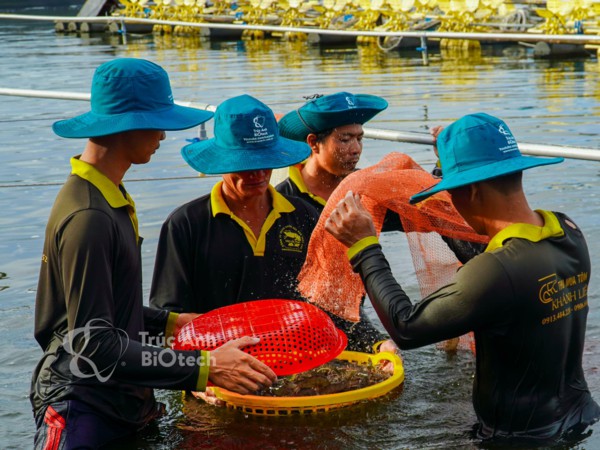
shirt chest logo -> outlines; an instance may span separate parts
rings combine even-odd
[[[303,252],[305,239],[301,232],[296,228],[290,225],[287,225],[280,230],[279,235],[279,242],[282,250],[284,251]]]

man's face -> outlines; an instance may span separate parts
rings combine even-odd
[[[329,135],[320,142],[315,143],[318,147],[318,152],[313,152],[312,157],[317,159],[319,166],[334,175],[343,177],[351,173],[355,170],[361,155],[363,146],[362,142],[364,133],[362,125],[358,124],[351,124],[338,127]]]
[[[150,161],[152,156],[160,146],[160,141],[164,140],[166,136],[165,131],[159,130],[131,130],[133,131],[126,132],[127,146],[129,156],[132,164],[144,164]]]
[[[449,190],[450,197],[454,206],[458,212],[475,231],[480,234],[485,234],[485,229],[481,227],[478,217],[473,205],[471,193],[472,193],[471,186],[469,185]]]
[[[271,168],[260,170],[246,171],[227,174],[223,174],[223,190],[225,195],[243,200],[253,197],[263,195],[267,190],[272,172]]]

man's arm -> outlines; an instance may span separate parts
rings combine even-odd
[[[367,316],[362,305],[360,306],[360,322],[352,322],[341,318],[332,313],[325,311],[332,320],[337,328],[343,331],[346,335],[348,339],[348,344],[346,350],[372,353],[375,345],[390,338],[378,330]]]
[[[130,325],[140,321],[130,330],[140,330],[143,317],[135,317],[143,313],[140,299],[119,298],[113,272],[117,258],[122,257],[119,253],[119,240],[115,224],[109,216],[98,210],[86,210],[75,213],[65,224],[57,235],[63,285],[67,309],[68,329],[71,333],[66,337],[66,345],[82,372],[93,375],[94,371],[118,380],[151,387],[191,389],[205,383],[208,372],[207,356],[197,352],[181,352],[181,358],[170,367],[165,364],[150,364],[153,359],[166,356],[163,352],[168,350],[141,342],[142,336],[128,334]],[[191,365],[189,357],[196,361]]]
[[[466,264],[470,260],[476,256],[484,252],[487,246],[487,244],[473,242],[456,239],[441,235],[441,238],[447,245],[457,258],[462,264]]]
[[[502,314],[507,314],[511,289],[508,277],[493,255],[486,253],[461,269],[453,282],[414,305],[395,279],[378,243],[370,215],[360,202],[359,198],[350,192],[340,203],[327,221],[326,228],[330,233],[349,248],[349,256],[354,269],[360,274],[369,297],[382,323],[394,341],[403,349],[415,348],[459,336],[491,322]]]
[[[394,277],[387,261],[379,245],[370,245],[351,259],[355,271],[359,273],[369,297],[383,325],[401,349],[411,349],[457,337],[498,321],[498,318],[509,317],[511,292],[509,280],[501,266],[493,255],[484,254],[475,261],[461,268],[453,281],[414,305]]]
[[[176,351],[141,342],[141,336],[130,336],[125,329],[129,317],[116,317],[117,306],[113,292],[113,274],[115,241],[114,224],[106,214],[91,209],[75,214],[62,229],[57,237],[60,251],[61,270],[66,298],[69,333],[65,339],[63,346],[72,356],[73,363],[84,377],[94,376],[154,388],[194,390],[203,390],[210,377],[216,383],[223,383],[241,393],[249,393],[249,389],[259,385],[270,385],[275,376],[269,368],[235,346],[254,343],[247,341],[231,344],[223,350],[218,349],[211,353],[202,351]],[[143,314],[142,307],[132,300],[130,315]],[[209,368],[212,364],[215,373],[209,376]],[[232,386],[231,379],[239,382],[238,387]]]

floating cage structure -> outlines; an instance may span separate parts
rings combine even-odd
[[[375,354],[348,351],[344,351],[336,359],[348,361],[363,365],[371,364],[376,365],[383,361],[391,361],[393,365],[393,374],[382,382],[356,390],[332,394],[309,396],[287,397],[275,397],[237,394],[222,388],[213,388],[216,396],[225,403],[225,406],[229,409],[252,415],[267,416],[281,416],[304,415],[322,413],[346,407],[387,395],[403,384],[404,380],[404,370],[401,359],[395,354],[387,352],[382,352]]]
[[[600,53],[600,0],[290,0],[97,0],[95,8],[85,7],[94,0],[88,0],[76,18],[54,21],[57,32],[77,32],[106,31],[114,33],[154,33],[209,38],[213,40],[252,40],[279,39],[289,41],[304,41],[325,46],[376,45],[382,52],[397,49],[415,49],[427,52],[427,47],[440,47],[456,50],[478,49],[483,44],[505,42],[533,47],[535,56],[547,56]],[[439,38],[424,35],[424,31],[456,34]],[[417,32],[420,36],[381,35],[387,33],[406,33]]]
[[[440,30],[461,32],[495,30],[510,32],[529,32],[551,34],[600,34],[600,0],[379,0],[215,0],[211,2],[203,0],[120,0],[112,12],[114,16],[198,23],[214,22],[247,25],[278,25],[292,27],[314,27],[324,29],[343,29],[365,31],[385,30],[390,31],[399,31],[423,28],[423,22],[435,22]],[[154,32],[199,33],[199,28],[182,26],[152,25]],[[249,38],[265,37],[267,33],[254,32]]]

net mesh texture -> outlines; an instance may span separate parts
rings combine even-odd
[[[173,347],[180,350],[213,350],[231,340],[245,336],[259,337],[261,342],[241,349],[245,352],[255,357],[267,365],[279,376],[289,375],[309,370],[325,363],[338,356],[346,347],[347,339],[344,333],[336,328],[328,315],[316,306],[303,302],[284,299],[269,299],[240,303],[216,309],[200,316],[182,327],[175,339]]]
[[[361,302],[366,294],[360,276],[353,271],[346,255],[347,248],[325,230],[325,223],[331,212],[348,191],[360,194],[362,203],[372,215],[376,231],[380,234],[385,216],[388,209],[398,213],[407,239],[422,299],[449,282],[461,264],[454,253],[440,236],[476,243],[487,243],[488,237],[477,234],[456,211],[447,192],[440,192],[415,205],[409,204],[409,198],[416,193],[435,184],[437,179],[425,170],[407,155],[395,152],[387,155],[376,165],[356,171],[345,178],[330,196],[310,239],[306,261],[299,275],[299,290],[310,302],[347,320],[356,322],[360,320],[359,311]]]

